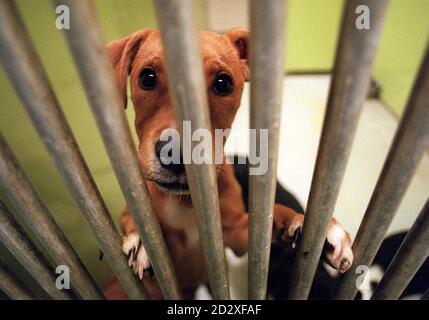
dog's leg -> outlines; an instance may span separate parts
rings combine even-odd
[[[348,234],[334,218],[330,222],[328,228],[325,248],[322,255],[324,260],[332,267],[336,269],[341,273],[345,272],[351,267],[353,260],[353,253],[351,247],[351,241]],[[280,240],[290,242],[293,244],[298,241],[304,222],[304,215],[296,213],[295,211],[282,205],[276,204],[274,212],[274,235],[278,237]]]
[[[224,243],[225,246],[231,248],[237,256],[241,256],[245,254],[248,250],[248,214],[243,211],[227,210],[221,210],[222,220],[222,224]]]
[[[145,271],[150,271],[150,262],[148,256],[144,247],[141,240],[140,236],[137,231],[135,224],[132,217],[127,208],[123,212],[120,218],[120,224],[124,235],[123,238],[122,250],[128,258],[128,263],[129,265],[139,277],[142,280]]]

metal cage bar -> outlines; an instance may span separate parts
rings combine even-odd
[[[121,238],[93,179],[51,86],[16,9],[10,0],[1,2],[0,54],[7,73],[15,89],[56,166],[70,192],[77,203],[86,221],[91,228],[101,249],[105,255],[107,261],[125,289],[130,298],[137,299],[147,298],[147,294],[142,284],[134,275],[128,266],[126,258],[121,251]],[[89,276],[78,270],[84,268],[78,267],[76,258],[70,267],[73,271],[73,279],[80,282],[74,285],[82,298],[93,299],[99,299],[103,297]],[[73,262],[69,257],[67,261]]]
[[[58,289],[55,284],[56,280],[54,274],[54,269],[50,267],[44,257],[19,226],[11,217],[12,215],[3,202],[0,201],[0,240],[4,245],[45,291],[54,299],[67,300],[72,299],[72,297],[68,291]]]
[[[73,13],[70,20],[71,28],[65,31],[66,37],[73,55],[90,104],[107,151],[131,213],[136,224],[159,284],[166,299],[178,299],[182,297],[173,267],[162,233],[158,220],[153,209],[127,121],[123,108],[123,101],[120,95],[108,57],[92,3],[88,1],[58,0],[57,4],[66,4]]]
[[[345,3],[339,41],[336,56],[333,76],[325,118],[308,202],[304,222],[302,237],[298,245],[297,253],[289,295],[289,299],[304,299],[308,297],[325,240],[328,225],[333,213],[337,197],[340,189],[350,152],[360,113],[367,93],[370,80],[371,68],[375,55],[378,41],[381,33],[383,17],[387,4],[387,0],[373,1],[350,0]],[[371,23],[370,30],[360,30],[355,26],[356,14],[356,8],[360,5],[367,5],[371,14]]]
[[[348,0],[345,5],[332,82],[307,208],[302,236],[299,243],[290,290],[290,299],[306,299],[309,294],[344,174],[361,110],[368,88],[372,63],[374,59],[388,0]],[[2,0],[0,4],[0,56],[6,71],[57,168],[92,230],[110,265],[130,298],[148,298],[147,293],[141,282],[133,275],[121,250],[120,236],[79,149],[23,24],[11,0]],[[56,4],[66,4],[72,9],[71,28],[65,32],[106,148],[130,210],[146,248],[163,294],[168,299],[178,299],[182,297],[170,257],[149,196],[124,112],[121,99],[92,5],[89,1],[55,0]],[[251,129],[268,129],[270,145],[268,171],[265,175],[250,175],[249,180],[249,299],[265,299],[273,218],[283,73],[285,0],[267,1],[250,0],[251,31],[250,61],[252,72],[251,97]],[[392,221],[429,141],[429,46],[406,108],[353,245],[354,266],[371,264]],[[190,121],[194,129],[210,127],[207,97],[197,34],[193,22],[191,0],[154,0],[163,41],[169,83],[181,82],[190,91],[174,85],[170,88],[180,131],[183,121]],[[93,280],[23,172],[8,145],[0,133],[0,183],[55,263],[69,265],[72,275],[72,287],[81,298],[98,299],[103,297]],[[211,289],[215,299],[230,299],[218,198],[215,165],[191,163],[185,165],[196,216]],[[387,270],[372,299],[397,299],[429,254],[427,243],[429,239],[429,204],[428,200]],[[0,200],[0,239],[49,295],[56,299],[71,299],[72,293],[56,289],[52,271],[40,252],[12,218],[6,206]],[[14,299],[31,299],[33,295],[0,265],[0,287]],[[341,278],[337,299],[353,299],[358,291],[357,276],[353,268]],[[370,8],[371,26],[369,30],[357,28],[356,9],[360,4]]]
[[[378,285],[372,297],[373,300],[386,299],[398,299],[404,291],[412,279],[429,255],[429,198],[402,243],[398,251],[386,270],[382,279]]]
[[[416,79],[405,110],[379,177],[365,214],[353,244],[354,260],[354,266],[364,265],[370,266],[392,221],[411,180],[418,164],[429,142],[429,46],[428,46],[418,75]],[[355,273],[355,268],[351,268],[341,280],[337,295],[337,299],[353,299],[359,289],[355,279],[360,275]]]
[[[100,297],[99,292],[88,272],[59,227],[56,223],[48,209],[42,201],[32,186],[6,142],[0,133],[0,183],[7,196],[11,199],[22,217],[31,228],[41,243],[57,265],[67,265],[73,274],[72,283],[72,287],[84,298],[96,298]]]
[[[25,287],[24,287],[19,279],[16,279],[15,275],[10,272],[5,266],[3,266],[0,260],[0,289],[10,298],[16,300],[33,300],[34,298],[33,294]]]
[[[210,124],[205,83],[202,66],[200,49],[192,12],[192,2],[188,0],[154,0],[158,23],[162,34],[163,46],[167,74],[169,81],[178,126],[181,132],[183,121],[190,121],[193,130],[200,128],[210,128]],[[185,165],[185,167],[193,203],[196,213],[200,237],[211,289],[215,299],[229,299],[229,290],[218,199],[218,193],[215,168],[213,164],[185,164]],[[180,86],[170,84],[181,83]]]
[[[257,140],[250,143],[251,147],[256,147],[256,154],[260,154],[261,150],[258,147],[262,141],[258,141],[260,129],[268,129],[268,171],[263,175],[249,175],[249,256],[248,260],[249,266],[248,280],[249,286],[249,299],[265,299],[268,274],[268,269],[272,236],[273,215],[276,187],[280,118],[284,69],[285,20],[286,0],[267,1],[253,0],[250,3],[250,14],[251,30],[250,46],[251,88],[250,128],[257,131]]]
[[[422,296],[421,299],[422,300],[429,300],[429,287]]]

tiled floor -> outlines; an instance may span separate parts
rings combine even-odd
[[[308,197],[328,93],[330,77],[325,74],[315,76],[288,76],[284,83],[283,108],[281,123],[281,133],[278,172],[278,179],[286,187],[305,205]],[[352,238],[355,236],[381,169],[399,121],[377,100],[367,100],[364,105],[342,187],[336,207],[334,215],[350,233]],[[425,154],[393,222],[389,229],[389,233],[409,228],[429,195],[429,155]],[[248,147],[248,138],[247,131],[240,131],[248,128],[248,87],[246,87],[242,101],[242,105],[233,127],[233,132],[227,146],[227,150],[232,153],[246,154]],[[228,252],[228,260],[230,264],[231,284],[233,297],[245,297],[247,276],[246,271],[246,258],[238,259]]]

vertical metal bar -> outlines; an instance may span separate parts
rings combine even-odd
[[[67,300],[71,299],[70,293],[64,290],[60,290],[55,286],[56,279],[54,275],[54,269],[49,266],[39,251],[28,238],[21,229],[11,218],[11,213],[4,204],[0,200],[0,240],[21,264],[37,282],[48,294],[51,298]]]
[[[251,99],[250,128],[257,131],[256,140],[251,142],[251,148],[256,148],[256,155],[261,153],[259,137],[260,129],[268,129],[268,165],[267,172],[263,175],[249,175],[249,257],[248,261],[249,265],[248,281],[249,285],[249,299],[265,299],[266,292],[272,231],[273,215],[276,187],[276,178],[280,120],[284,71],[285,19],[286,0],[281,0],[266,1],[250,0],[250,23],[251,28],[250,49],[251,83]]]
[[[429,300],[429,287],[422,296],[421,299],[422,300]]]
[[[66,185],[77,203],[86,221],[91,228],[110,266],[124,287],[130,298],[135,299],[142,299],[147,298],[146,291],[141,283],[129,268],[125,257],[121,251],[121,240],[113,221],[99,192],[61,109],[38,57],[15,7],[10,0],[0,2],[0,56],[6,71],[26,109],[36,129],[41,137]],[[83,274],[83,266],[75,256],[70,266],[73,270],[73,280],[78,281],[74,286],[83,299],[99,299],[103,297],[87,273]],[[47,214],[47,209],[39,203],[40,214]],[[28,183],[27,190],[35,200],[37,195],[31,190]],[[16,175],[20,171],[15,167]],[[41,227],[33,224],[33,227]],[[49,241],[44,244],[49,245]]]
[[[328,225],[332,216],[338,194],[340,189],[359,117],[366,95],[369,84],[372,64],[381,30],[384,13],[387,6],[387,0],[374,1],[368,0],[352,0],[346,1],[344,10],[340,36],[337,50],[333,76],[325,118],[306,212],[302,236],[297,253],[289,296],[290,299],[306,299],[310,291],[325,239]],[[370,30],[357,28],[356,21],[357,17],[356,8],[361,5],[369,7],[370,17]]]
[[[384,299],[390,300],[399,298],[406,288],[414,276],[423,264],[429,255],[429,198],[424,207],[417,218],[414,223],[389,266],[371,298],[375,300]]]
[[[180,299],[181,295],[171,260],[163,238],[161,229],[152,206],[130,131],[123,108],[123,102],[118,90],[111,65],[108,58],[104,43],[92,3],[87,1],[58,0],[57,4],[66,4],[71,9],[71,28],[65,31],[66,37],[74,57],[77,66],[106,148],[131,213],[137,226],[165,299]]]
[[[70,269],[72,276],[71,280],[73,288],[83,297],[88,298],[100,296],[96,287],[85,267],[56,223],[48,209],[41,200],[22,170],[12,152],[0,132],[0,184],[7,195],[18,209],[22,217],[33,231],[52,258],[56,265],[67,265]]]
[[[353,244],[355,266],[365,265],[370,266],[394,217],[396,212],[412,178],[418,164],[429,142],[429,45],[428,47],[421,68],[415,82],[405,110],[391,146],[375,188]],[[355,273],[354,266],[344,276],[340,283],[338,294],[338,299],[353,299],[359,289],[355,279],[360,275]]]
[[[203,73],[200,49],[192,12],[192,3],[188,0],[154,0],[158,23],[162,33],[163,47],[169,84],[181,83],[181,86],[170,85],[178,127],[182,130],[183,121],[191,121],[192,129],[203,128],[210,129],[210,125],[205,80]],[[215,167],[211,164],[185,164],[192,200],[196,212],[200,237],[211,289],[215,299],[229,299],[229,291],[219,207]]]
[[[28,289],[22,285],[21,281],[18,280],[12,273],[8,271],[6,267],[4,267],[0,260],[0,289],[10,298],[14,300],[33,300],[34,298]]]

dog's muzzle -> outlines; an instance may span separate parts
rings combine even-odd
[[[183,163],[182,155],[180,149],[180,145],[175,145],[170,141],[164,141],[158,140],[155,144],[155,154],[158,159],[161,166],[164,169],[169,173],[170,177],[169,181],[155,181],[156,185],[163,191],[171,193],[185,194],[189,194],[189,189],[186,177],[185,167]],[[180,156],[178,161],[171,161],[172,153],[173,153],[172,148],[177,148],[176,150]],[[171,144],[170,149],[167,154],[168,157],[164,157],[161,151],[167,144]],[[172,177],[174,181],[170,181]]]

